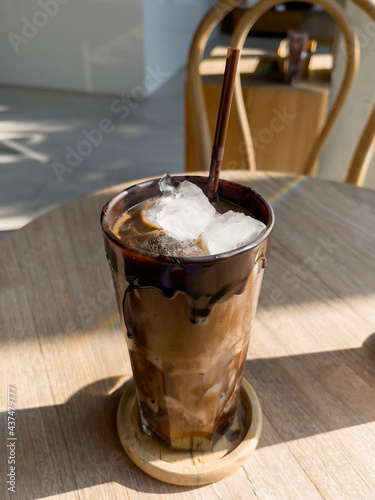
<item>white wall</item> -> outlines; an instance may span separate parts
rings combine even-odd
[[[0,31],[1,35],[0,52],[0,82],[5,83],[84,91],[94,91],[115,93],[138,84],[143,79],[143,27],[141,2],[125,0],[2,0],[0,7]],[[41,7],[44,3],[46,11]]]
[[[149,89],[153,91],[161,85],[166,74],[171,75],[185,64],[188,46],[192,35],[200,19],[211,4],[211,0],[17,0],[0,0],[0,83],[91,92],[100,92],[116,94],[130,92],[133,88],[144,84],[146,77]],[[163,78],[154,75],[158,66]]]
[[[143,0],[144,23],[145,37],[145,63],[146,67],[155,67],[158,63],[161,69],[171,75],[184,65],[186,64],[189,49],[193,34],[200,21],[213,3],[213,0],[165,0],[161,1],[153,0]]]

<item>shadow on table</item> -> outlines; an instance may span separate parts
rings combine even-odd
[[[252,384],[258,395],[264,415],[263,428],[258,448],[329,432],[375,421],[375,333],[368,337],[360,348],[320,352],[298,355],[246,361],[245,376]]]
[[[116,412],[125,381],[120,376],[101,380],[86,387],[72,396],[65,404],[17,411],[18,480],[23,483],[29,498],[40,498],[91,487],[99,484],[116,482],[136,491],[156,494],[188,491],[196,487],[180,487],[162,483],[141,472],[123,452],[116,431]],[[323,352],[266,359],[248,360],[246,366],[246,376],[250,380],[260,399],[264,415],[264,426],[259,447],[269,446],[335,430],[375,421],[375,408],[373,404],[375,393],[375,333],[369,337],[361,348]]]

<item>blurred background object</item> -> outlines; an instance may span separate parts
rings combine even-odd
[[[240,66],[241,81],[236,88],[238,106],[232,111],[228,144],[223,158],[223,168],[235,169],[244,168],[280,171],[316,175],[322,150],[330,137],[345,104],[357,73],[361,45],[358,41],[358,30],[354,30],[341,6],[333,0],[312,0],[302,9],[296,1],[280,4],[272,0],[261,0],[250,7],[239,1],[219,0],[207,14],[197,29],[189,56],[186,92],[186,166],[189,171],[207,167],[215,115],[220,93],[220,84],[224,59],[223,47],[209,43],[218,25],[230,36],[233,32],[233,37],[226,43],[243,48]],[[362,185],[374,148],[374,116],[369,120],[370,111],[375,115],[374,90],[367,85],[370,107],[361,117],[357,116],[356,128],[360,131],[351,150],[346,148],[346,161],[334,166],[336,178],[344,179]],[[303,45],[296,58],[308,61],[305,67],[296,65],[292,86],[282,85],[288,82],[288,41],[279,38],[286,32],[304,34],[306,45],[309,34],[305,29],[306,25],[318,40],[310,41],[315,53],[308,56]],[[273,23],[259,27],[258,23],[268,17],[284,15],[289,5],[299,13],[299,18],[280,18],[281,24]],[[374,7],[370,0],[353,0],[363,9],[367,19],[366,30],[374,25]],[[344,77],[336,79],[331,86],[331,74],[337,58],[345,66]],[[317,14],[323,19],[332,17],[329,31],[325,22],[320,23]],[[338,47],[339,33],[344,36],[346,42]],[[353,104],[352,99],[349,103],[349,110]],[[304,68],[303,80],[299,82]],[[344,177],[350,169],[351,175]]]
[[[0,0],[0,237],[24,225],[34,218],[57,206],[102,188],[132,179],[184,171],[185,101],[184,90],[187,56],[192,37],[206,11],[214,4],[213,0],[53,0]],[[374,98],[373,82],[375,78],[374,52],[375,27],[354,7],[348,5],[347,10],[357,29],[361,41],[362,62],[348,110],[340,121],[321,159],[318,175],[342,181],[342,163],[346,162],[360,134],[359,122],[369,114]],[[310,38],[328,46],[337,44],[335,67],[331,70],[331,60],[327,59],[320,76],[330,74],[329,100],[334,95],[341,79],[344,53],[330,20],[320,12],[299,4],[292,8],[286,4],[270,12],[259,21],[246,64],[261,72],[267,67],[266,62],[256,63],[257,53],[276,52],[286,32],[281,18],[288,16],[303,21],[296,26],[308,32]],[[232,18],[228,17],[212,34],[208,46],[208,53],[216,46],[225,48],[229,42]],[[219,53],[213,53],[211,58],[205,59],[205,70],[208,74],[221,57]],[[372,167],[364,185],[375,186],[375,173]],[[251,2],[247,2],[233,14],[240,17]],[[311,58],[310,65],[322,64],[322,60]],[[331,55],[329,49],[325,55],[318,51],[314,56]]]

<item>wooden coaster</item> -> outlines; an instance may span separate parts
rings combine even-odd
[[[177,451],[169,449],[156,439],[148,435],[141,429],[138,404],[132,379],[127,383],[119,404],[117,415],[117,428],[121,443],[126,453],[136,465],[149,475],[157,479],[171,484],[182,485],[203,485],[217,481],[230,474],[240,467],[255,449],[259,440],[262,424],[262,414],[260,404],[256,394],[249,382],[243,379],[240,396],[240,405],[236,415],[243,415],[240,419],[236,417],[232,425],[228,430],[214,445],[212,450],[206,451]]]

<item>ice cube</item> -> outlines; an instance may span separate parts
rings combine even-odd
[[[205,256],[208,254],[200,248],[196,243],[195,241],[186,241],[181,243],[179,256],[186,257],[200,257]]]
[[[200,257],[206,255],[204,251],[196,245],[195,241],[188,241],[181,243],[163,231],[156,230],[145,233],[131,236],[125,240],[126,244],[134,248],[158,255],[188,257]]]
[[[230,210],[214,219],[207,227],[201,236],[201,240],[204,247],[210,255],[216,254],[233,250],[249,243],[257,238],[266,228],[264,223],[242,213]]]
[[[181,183],[167,174],[164,174],[160,180],[158,184],[161,192],[166,195],[172,195],[176,193],[176,191],[180,184]]]
[[[160,197],[153,204],[148,204],[142,212],[142,218],[149,226],[165,230],[171,236],[179,241],[194,240],[202,233],[215,216],[215,208],[209,203],[208,199],[200,188],[194,184],[188,181],[184,181],[174,190],[174,194]]]
[[[146,205],[141,211],[141,218],[144,223],[149,226],[155,229],[162,229],[162,228],[158,221],[158,217],[159,213],[163,211],[168,204],[173,202],[174,197],[163,196],[163,197],[157,199],[149,202]]]

